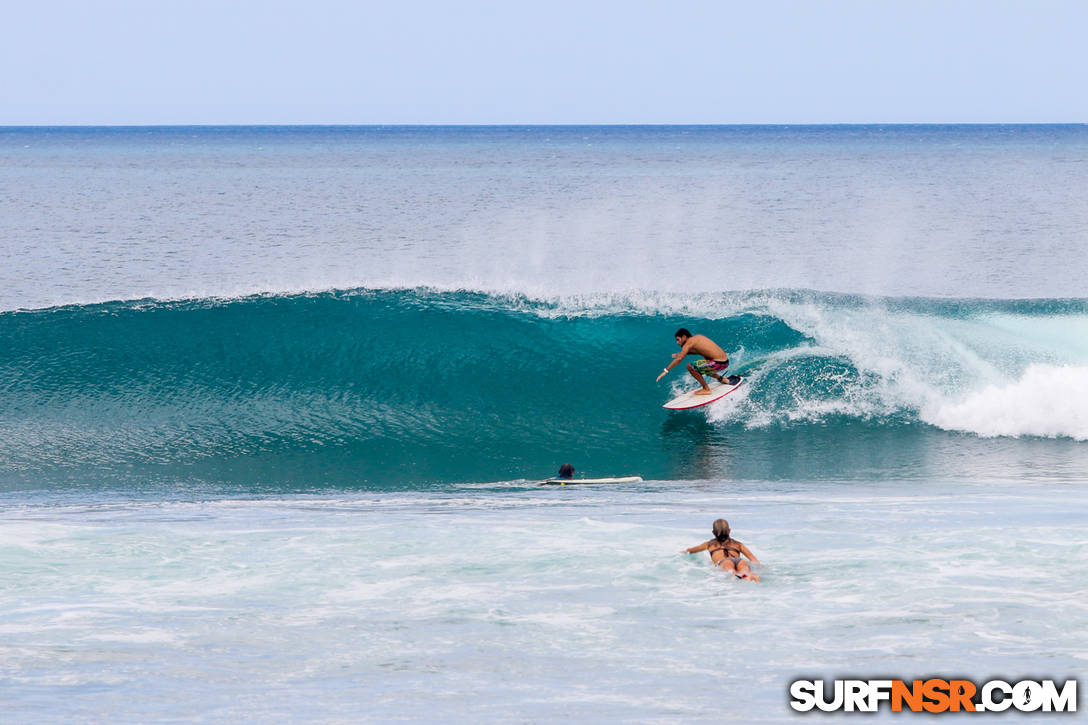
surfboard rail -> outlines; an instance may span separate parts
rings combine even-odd
[[[547,479],[538,485],[571,485],[594,484],[631,483],[643,482],[642,476],[627,476],[625,477],[585,478],[563,479],[555,478]]]

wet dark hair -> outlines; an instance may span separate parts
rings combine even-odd
[[[561,464],[558,474],[558,478],[570,478],[574,475],[575,470],[572,464],[568,463]]]
[[[692,337],[692,333],[685,328],[680,328],[674,335],[674,337],[688,337],[688,338]]]
[[[712,532],[718,542],[723,543],[729,541],[730,537],[730,528],[728,522],[723,519],[717,519],[713,525]]]

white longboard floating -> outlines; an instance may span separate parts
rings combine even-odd
[[[584,484],[600,484],[623,483],[634,483],[644,481],[640,476],[630,476],[626,477],[590,478],[580,478],[564,479],[554,478],[543,481],[538,485],[561,485]]]
[[[696,395],[696,391],[690,391],[670,400],[661,407],[672,410],[682,410],[700,407],[714,402],[721,399],[737,390],[744,382],[743,377],[734,384],[723,383],[716,381],[709,383],[710,393],[705,395]]]

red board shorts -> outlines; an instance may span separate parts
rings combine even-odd
[[[702,359],[693,363],[694,370],[704,375],[708,374],[719,373],[727,369],[729,364],[727,360],[723,362],[706,359]]]

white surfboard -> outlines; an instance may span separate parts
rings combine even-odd
[[[640,476],[629,476],[625,477],[593,478],[559,479],[560,478],[547,479],[538,485],[561,485],[584,484],[634,483],[644,481]]]
[[[721,399],[737,390],[744,382],[743,377],[734,384],[721,383],[715,380],[708,383],[711,393],[704,395],[696,395],[696,390],[701,390],[701,388],[679,395],[666,403],[661,407],[672,410],[682,410],[700,407],[714,402]]]

